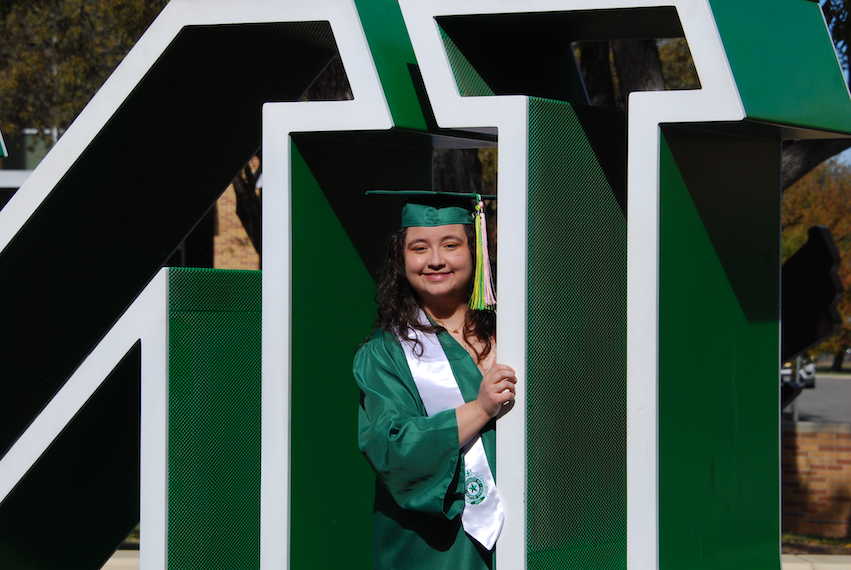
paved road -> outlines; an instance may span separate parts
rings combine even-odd
[[[851,423],[851,374],[816,374],[815,389],[804,389],[794,402],[797,409],[799,421],[829,422],[838,423]]]

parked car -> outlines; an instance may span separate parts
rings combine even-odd
[[[810,389],[815,388],[815,377],[816,369],[815,364],[803,359],[799,359],[797,363],[798,367],[797,376],[795,373],[795,363],[791,361],[783,363],[780,370],[781,390],[781,410],[787,406],[800,394],[803,389]]]

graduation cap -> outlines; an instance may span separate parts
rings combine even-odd
[[[470,308],[476,310],[493,309],[496,303],[487,247],[487,232],[483,199],[496,199],[495,195],[485,195],[474,193],[465,193],[411,190],[372,190],[365,193],[369,195],[385,195],[402,196],[406,198],[406,202],[402,209],[401,218],[401,227],[433,227],[458,224],[473,224],[475,228],[476,242],[476,260],[472,294],[469,303]]]

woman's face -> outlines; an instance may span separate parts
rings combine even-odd
[[[466,304],[474,269],[467,237],[464,226],[460,224],[431,227],[408,227],[405,240],[404,259],[407,279],[425,305],[444,305],[448,303]]]

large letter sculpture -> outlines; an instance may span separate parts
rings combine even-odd
[[[687,568],[733,561],[743,567],[779,568],[779,447],[777,374],[779,331],[779,163],[784,139],[851,136],[851,104],[818,4],[796,0],[675,0],[667,3],[643,0],[335,0],[246,2],[173,0],[0,216],[0,292],[4,378],[0,399],[0,566],[48,567],[57,560],[39,549],[40,529],[61,523],[80,531],[62,545],[80,567],[96,567],[137,519],[141,499],[142,569],[203,568],[218,549],[241,553],[231,564],[254,568],[370,568],[371,472],[357,452],[351,357],[373,320],[372,278],[397,212],[395,204],[372,204],[362,194],[369,189],[430,187],[433,149],[499,146],[499,359],[516,367],[520,380],[516,410],[499,421],[497,475],[507,521],[496,550],[500,568]],[[244,422],[249,470],[233,498],[210,456],[168,436],[216,429],[223,437],[203,440],[224,458],[229,440],[220,418],[192,405],[191,423],[177,425],[188,386],[201,386],[216,410],[225,410],[230,388],[214,387],[200,352],[177,352],[176,324],[154,315],[178,307],[162,293],[180,273],[155,275],[164,261],[262,141],[264,160],[264,267],[262,279],[262,403],[243,398],[248,416],[262,411],[259,442],[250,419]],[[699,90],[631,93],[626,114],[590,107],[570,42],[646,38],[686,38],[700,82]],[[355,97],[352,101],[304,102],[299,97],[338,54]],[[110,506],[100,487],[114,481],[134,485],[127,500]],[[176,384],[168,375],[176,354],[187,354],[190,384]],[[229,89],[228,81],[246,75],[257,79],[251,89]],[[55,512],[20,518],[28,506],[49,503]],[[218,275],[206,284],[236,293],[236,283]],[[116,452],[113,445],[119,424],[132,442]],[[228,528],[222,512],[232,512],[240,532]],[[256,370],[246,370],[246,388],[257,385]],[[136,433],[141,389],[141,455]],[[114,526],[110,535],[93,520]]]

